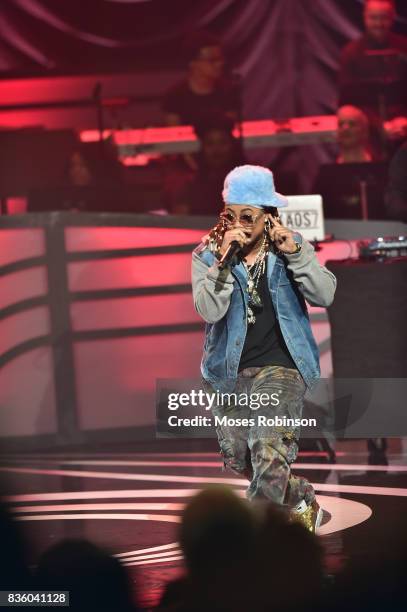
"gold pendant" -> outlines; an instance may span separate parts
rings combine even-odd
[[[262,303],[259,295],[256,288],[254,288],[250,295],[251,305],[255,307],[260,308],[262,305]]]
[[[250,324],[254,324],[256,320],[256,318],[253,311],[249,305],[247,313],[248,311],[247,323]]]

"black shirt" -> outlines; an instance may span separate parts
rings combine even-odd
[[[248,326],[247,333],[243,349],[239,366],[239,371],[245,368],[252,367],[275,365],[283,366],[289,368],[297,369],[295,364],[291,357],[283,337],[275,312],[268,286],[267,277],[267,264],[266,269],[263,275],[260,277],[257,289],[263,305],[261,310],[256,309],[254,312],[256,317],[255,323]]]
[[[214,114],[238,113],[239,103],[239,97],[238,90],[232,82],[222,80],[218,84],[214,91],[208,94],[197,94],[191,90],[187,81],[183,81],[174,87],[166,94],[163,105],[163,110],[167,113],[173,113],[179,115],[183,125],[199,126],[204,123],[207,117]]]

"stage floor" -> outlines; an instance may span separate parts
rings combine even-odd
[[[165,583],[183,572],[182,554],[177,543],[177,526],[184,505],[192,494],[208,483],[224,483],[232,486],[243,497],[247,482],[223,470],[218,452],[191,449],[176,453],[163,443],[164,452],[154,452],[144,449],[133,453],[119,448],[102,452],[98,450],[0,455],[0,475],[9,507],[18,519],[29,544],[30,564],[34,567],[40,554],[51,545],[64,538],[86,538],[107,548],[124,562],[138,586],[145,606],[156,604]],[[366,443],[342,443],[337,451],[337,464],[328,463],[324,453],[301,453],[293,467],[293,472],[303,474],[314,484],[320,504],[326,513],[319,534],[326,553],[326,570],[331,574],[338,572],[346,561],[356,555],[362,561],[370,557],[373,538],[387,525],[407,514],[407,457],[395,440],[389,446],[388,465],[367,465]]]

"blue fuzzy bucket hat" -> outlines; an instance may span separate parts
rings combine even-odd
[[[225,204],[238,205],[246,205],[258,208],[273,207],[284,207],[288,205],[288,200],[282,195],[276,192],[274,182],[273,173],[265,167],[253,165],[245,165],[236,167],[231,171],[227,175],[224,182],[224,188],[222,194]]]

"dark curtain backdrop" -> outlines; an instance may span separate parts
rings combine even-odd
[[[2,77],[40,75],[172,69],[183,67],[182,39],[194,29],[206,28],[218,35],[225,45],[231,69],[241,74],[243,95],[243,117],[252,118],[286,117],[330,113],[336,109],[336,71],[341,47],[360,34],[362,26],[362,0],[0,0],[0,73]],[[399,0],[396,30],[407,33],[407,1]],[[328,149],[321,147],[318,153],[310,152],[310,157],[323,161]],[[287,158],[298,153],[294,151],[286,150],[279,154]],[[307,158],[302,147],[302,158]]]
[[[182,39],[194,29],[205,28],[219,35],[228,52],[230,67],[241,75],[245,93],[244,100],[245,114],[251,117],[292,116],[331,112],[336,102],[335,75],[340,49],[349,40],[358,36],[361,28],[362,0],[0,0],[0,73],[1,77],[89,72],[109,72],[174,68],[183,66]],[[400,0],[397,30],[407,32],[407,1]]]

